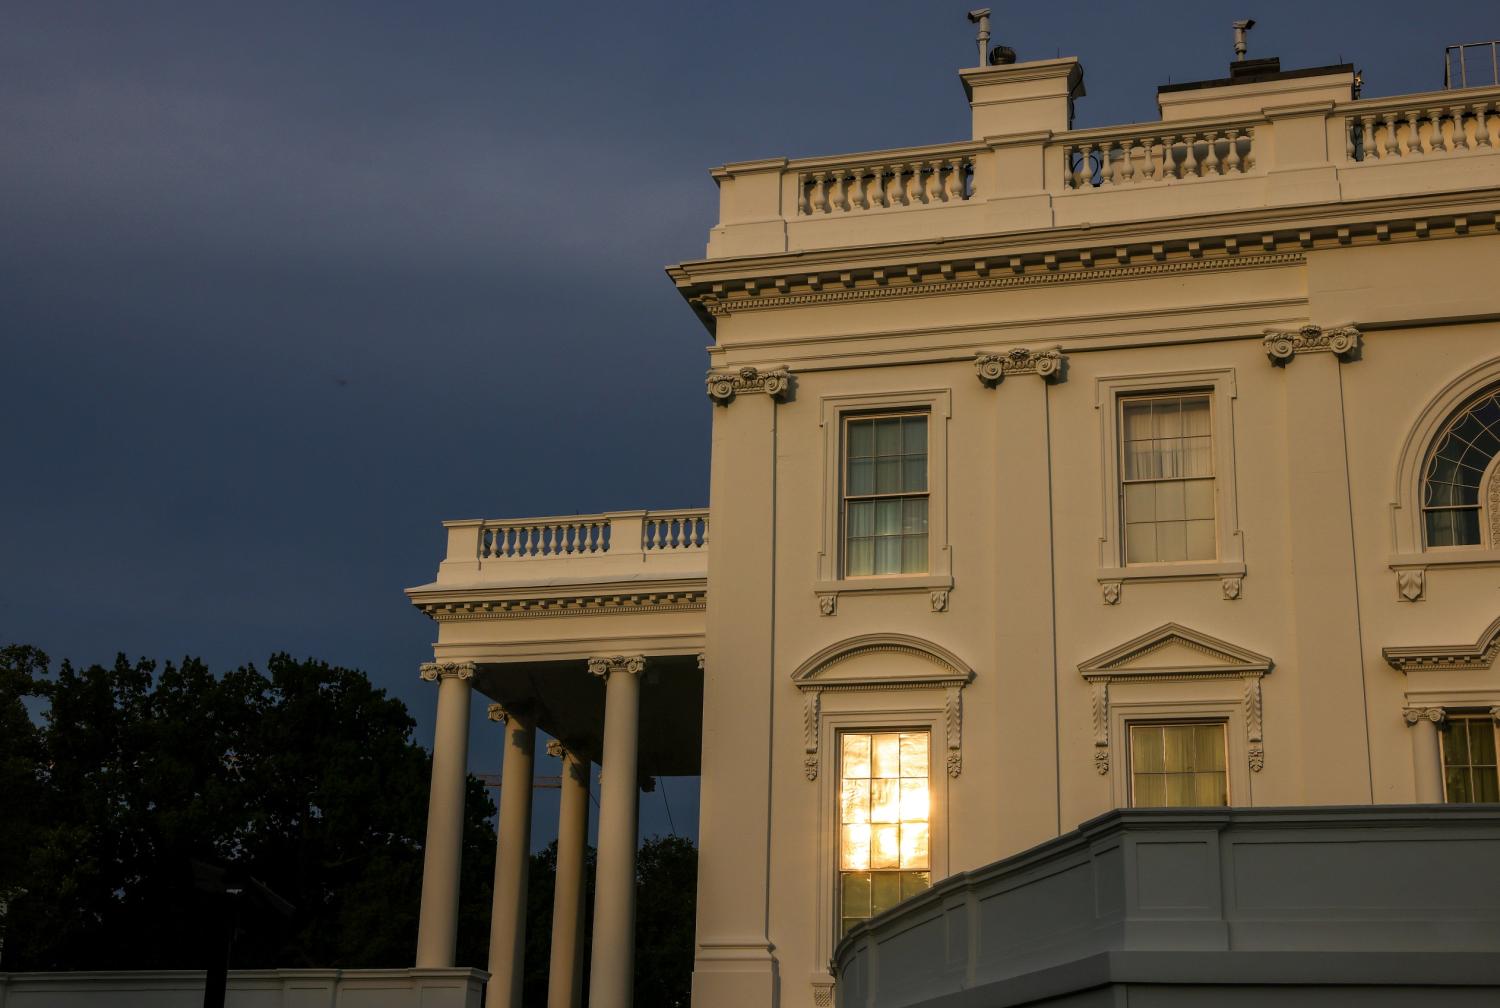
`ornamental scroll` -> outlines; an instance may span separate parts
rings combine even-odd
[[[762,371],[754,367],[747,366],[731,371],[710,371],[706,377],[706,390],[709,397],[717,404],[727,404],[737,395],[747,393],[765,393],[778,402],[784,399],[790,387],[790,370],[784,366]]]
[[[1064,359],[1059,347],[1038,351],[1018,347],[1000,353],[982,352],[975,355],[976,372],[980,381],[988,387],[995,387],[1009,374],[1034,374],[1048,382],[1059,376]]]
[[[1333,353],[1342,360],[1348,360],[1360,344],[1361,333],[1354,325],[1326,329],[1315,325],[1306,325],[1295,331],[1266,330],[1263,342],[1265,350],[1272,363],[1287,364],[1299,353],[1324,351]]]

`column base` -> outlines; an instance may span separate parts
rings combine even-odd
[[[723,943],[700,944],[695,960],[692,982],[692,1008],[772,1008],[775,1004],[778,984],[777,963],[768,944],[762,942],[753,944]]]

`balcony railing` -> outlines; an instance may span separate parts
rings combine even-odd
[[[482,560],[524,560],[566,557],[582,557],[624,552],[655,553],[674,551],[702,551],[707,547],[709,518],[707,509],[682,509],[663,511],[619,512],[561,518],[535,518],[482,522],[478,532],[478,558]]]
[[[1440,154],[1461,154],[1471,152],[1495,152],[1500,149],[1500,107],[1494,94],[1479,94],[1462,99],[1425,102],[1419,100],[1395,100],[1366,104],[1345,116],[1347,157],[1358,162],[1410,159]]]
[[[1065,186],[1071,190],[1180,181],[1249,173],[1255,169],[1255,123],[1248,121],[1241,123],[1220,123],[1185,129],[1178,123],[1156,127],[1074,133],[1076,140],[1063,144]]]

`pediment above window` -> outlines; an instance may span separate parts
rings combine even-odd
[[[1085,661],[1078,666],[1080,673],[1088,680],[1160,679],[1165,680],[1203,677],[1222,678],[1259,677],[1269,672],[1272,664],[1268,657],[1175,623],[1168,623]]]
[[[816,780],[819,771],[823,692],[831,691],[882,691],[932,688],[943,690],[947,773],[954,778],[961,774],[962,690],[975,676],[972,668],[948,650],[919,638],[898,634],[871,634],[844,640],[821,650],[801,664],[790,676],[804,697],[804,771],[808,780]]]
[[[1426,645],[1384,648],[1382,654],[1391,666],[1404,673],[1417,670],[1456,669],[1484,670],[1491,667],[1500,651],[1500,618],[1496,618],[1480,635],[1473,644],[1441,645]]]

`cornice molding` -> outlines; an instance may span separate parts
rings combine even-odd
[[[992,388],[997,387],[1006,376],[1014,374],[1034,374],[1048,382],[1059,376],[1065,359],[1059,346],[1036,352],[1020,346],[1003,352],[981,352],[976,354],[974,361],[978,378],[983,385]]]
[[[1281,330],[1266,330],[1263,341],[1266,354],[1273,364],[1287,364],[1301,353],[1320,352],[1331,352],[1342,361],[1350,360],[1360,346],[1361,334],[1358,328],[1350,325],[1326,329],[1310,324],[1293,331]]]
[[[706,377],[706,390],[709,397],[717,404],[726,405],[738,395],[748,393],[765,393],[778,402],[784,399],[790,387],[790,370],[783,366],[762,371],[750,365],[729,371],[709,371]]]
[[[472,661],[424,662],[419,668],[419,675],[422,680],[431,682],[444,678],[455,678],[461,680],[473,680],[478,666]]]
[[[740,312],[792,307],[856,302],[881,299],[951,295],[1038,286],[1133,279],[1165,275],[1207,273],[1230,270],[1303,265],[1306,257],[1299,251],[1251,255],[1230,255],[1111,266],[1087,266],[990,276],[988,263],[982,264],[984,275],[960,279],[914,279],[895,285],[886,280],[849,278],[842,289],[783,294],[760,294],[731,297],[727,293],[703,293],[688,299],[716,319]]]
[[[1383,657],[1394,668],[1402,672],[1437,670],[1485,670],[1491,668],[1500,649],[1500,618],[1496,618],[1481,634],[1473,644],[1387,647],[1382,650]]]
[[[425,614],[438,623],[472,620],[507,619],[551,616],[594,615],[625,612],[661,612],[702,611],[706,609],[706,588],[691,588],[679,590],[576,593],[500,599],[424,600],[413,603]]]

